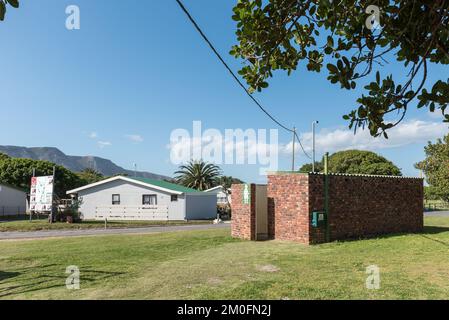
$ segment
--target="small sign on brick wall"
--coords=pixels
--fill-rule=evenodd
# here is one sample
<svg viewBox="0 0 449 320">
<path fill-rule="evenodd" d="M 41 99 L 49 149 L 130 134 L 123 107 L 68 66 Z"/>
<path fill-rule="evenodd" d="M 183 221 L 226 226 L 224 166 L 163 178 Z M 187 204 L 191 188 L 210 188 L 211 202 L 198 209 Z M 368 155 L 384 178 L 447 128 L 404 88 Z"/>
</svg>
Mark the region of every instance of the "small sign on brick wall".
<svg viewBox="0 0 449 320">
<path fill-rule="evenodd" d="M 242 190 L 242 196 L 243 204 L 247 204 L 247 205 L 251 203 L 251 189 L 249 184 L 245 184 Z"/>
</svg>

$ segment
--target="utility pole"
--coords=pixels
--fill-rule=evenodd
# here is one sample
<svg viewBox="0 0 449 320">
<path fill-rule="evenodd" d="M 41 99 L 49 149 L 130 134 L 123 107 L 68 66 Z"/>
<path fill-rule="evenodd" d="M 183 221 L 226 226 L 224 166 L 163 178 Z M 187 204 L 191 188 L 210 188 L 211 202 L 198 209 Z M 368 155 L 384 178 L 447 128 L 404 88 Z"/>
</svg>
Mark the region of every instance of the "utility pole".
<svg viewBox="0 0 449 320">
<path fill-rule="evenodd" d="M 32 193 L 30 193 L 30 222 L 32 221 L 32 217 L 33 213 L 34 210 L 31 210 L 31 201 Z M 36 171 L 34 167 L 32 170 L 32 177 L 35 177 Z"/>
<path fill-rule="evenodd" d="M 312 172 L 315 173 L 315 128 L 319 121 L 313 121 L 312 126 L 312 145 L 313 143 L 312 150 Z"/>
<path fill-rule="evenodd" d="M 293 141 L 292 146 L 292 171 L 295 171 L 295 147 L 296 131 L 296 127 L 293 127 L 293 138 L 292 143 Z"/>
<path fill-rule="evenodd" d="M 54 200 L 55 188 L 55 182 L 56 170 L 56 166 L 53 166 L 53 170 L 52 175 L 53 179 L 52 184 L 53 182 L 53 189 L 51 201 L 50 221 L 51 225 L 54 222 L 56 210 L 54 210 L 58 208 L 54 205 L 55 198 Z"/>
</svg>

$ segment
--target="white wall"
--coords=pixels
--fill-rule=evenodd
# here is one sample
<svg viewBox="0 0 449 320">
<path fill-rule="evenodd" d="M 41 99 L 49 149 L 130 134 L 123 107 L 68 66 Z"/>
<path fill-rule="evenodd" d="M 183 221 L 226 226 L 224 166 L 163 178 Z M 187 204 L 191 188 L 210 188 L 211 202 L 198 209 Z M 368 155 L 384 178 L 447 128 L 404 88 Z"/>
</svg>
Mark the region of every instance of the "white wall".
<svg viewBox="0 0 449 320">
<path fill-rule="evenodd" d="M 22 214 L 26 214 L 26 193 L 16 189 L 0 184 L 0 217 L 3 215 L 17 215 L 18 213 Z"/>
<path fill-rule="evenodd" d="M 112 194 L 120 194 L 120 206 L 133 206 L 135 207 L 142 206 L 142 195 L 147 194 L 153 194 L 157 195 L 157 204 L 168 206 L 170 220 L 185 220 L 185 199 L 184 195 L 178 196 L 178 201 L 171 202 L 171 194 L 137 184 L 120 180 L 117 180 L 84 190 L 78 192 L 78 196 L 82 198 L 82 203 L 80 209 L 84 219 L 95 219 L 95 207 L 108 207 L 112 206 Z"/>
<path fill-rule="evenodd" d="M 217 214 L 217 201 L 216 194 L 212 193 L 205 195 L 196 195 L 192 194 L 187 196 L 186 207 L 186 212 L 187 220 L 192 220 L 211 219 L 216 218 Z"/>
</svg>

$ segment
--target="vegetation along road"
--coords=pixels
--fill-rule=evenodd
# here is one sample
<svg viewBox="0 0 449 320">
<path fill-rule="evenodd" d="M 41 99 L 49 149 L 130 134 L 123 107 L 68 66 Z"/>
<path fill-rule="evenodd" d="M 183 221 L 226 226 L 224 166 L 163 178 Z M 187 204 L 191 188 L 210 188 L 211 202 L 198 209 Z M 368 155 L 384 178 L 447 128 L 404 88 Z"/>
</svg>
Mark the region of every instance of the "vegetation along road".
<svg viewBox="0 0 449 320">
<path fill-rule="evenodd" d="M 221 224 L 215 225 L 210 223 L 195 224 L 173 225 L 142 227 L 111 228 L 107 229 L 94 228 L 78 229 L 65 230 L 65 229 L 58 230 L 32 231 L 16 231 L 0 232 L 0 240 L 25 239 L 47 238 L 58 237 L 90 236 L 101 235 L 126 234 L 140 234 L 155 233 L 179 231 L 194 230 L 216 229 L 221 228 L 228 228 L 231 224 Z"/>
</svg>

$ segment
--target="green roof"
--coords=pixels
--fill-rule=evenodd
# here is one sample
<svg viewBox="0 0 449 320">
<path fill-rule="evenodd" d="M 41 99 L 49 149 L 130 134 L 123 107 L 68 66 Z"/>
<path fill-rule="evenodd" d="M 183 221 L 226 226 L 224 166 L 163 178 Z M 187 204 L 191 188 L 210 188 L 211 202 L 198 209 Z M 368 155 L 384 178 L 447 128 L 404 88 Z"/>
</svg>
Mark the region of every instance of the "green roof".
<svg viewBox="0 0 449 320">
<path fill-rule="evenodd" d="M 127 178 L 141 182 L 149 184 L 163 188 L 179 192 L 186 193 L 203 193 L 202 191 L 198 191 L 198 190 L 186 187 L 176 184 L 168 182 L 162 180 L 158 180 L 146 178 L 134 177 L 127 177 Z"/>
</svg>

